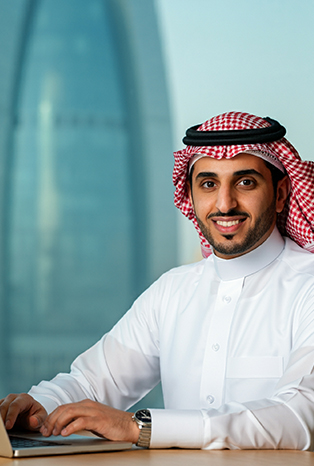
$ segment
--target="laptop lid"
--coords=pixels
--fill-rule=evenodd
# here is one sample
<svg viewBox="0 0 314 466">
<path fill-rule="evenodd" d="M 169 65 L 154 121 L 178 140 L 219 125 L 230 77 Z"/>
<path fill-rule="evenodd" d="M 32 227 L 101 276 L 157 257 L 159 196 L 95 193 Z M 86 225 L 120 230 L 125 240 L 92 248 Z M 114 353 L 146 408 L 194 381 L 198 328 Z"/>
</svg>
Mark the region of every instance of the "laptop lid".
<svg viewBox="0 0 314 466">
<path fill-rule="evenodd" d="M 83 435 L 74 434 L 68 437 L 59 436 L 46 438 L 39 433 L 25 432 L 13 432 L 9 434 L 6 430 L 0 415 L 0 456 L 9 457 L 25 457 L 67 454 L 93 452 L 116 451 L 132 448 L 132 442 L 112 441 L 100 438 L 88 432 Z"/>
</svg>

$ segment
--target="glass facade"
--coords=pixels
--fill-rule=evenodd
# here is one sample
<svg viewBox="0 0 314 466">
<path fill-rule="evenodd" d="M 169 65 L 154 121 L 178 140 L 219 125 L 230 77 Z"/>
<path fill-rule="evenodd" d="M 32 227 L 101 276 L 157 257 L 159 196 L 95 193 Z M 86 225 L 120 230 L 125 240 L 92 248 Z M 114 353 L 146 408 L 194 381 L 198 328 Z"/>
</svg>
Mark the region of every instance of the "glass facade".
<svg viewBox="0 0 314 466">
<path fill-rule="evenodd" d="M 73 358 L 103 335 L 131 305 L 135 297 L 154 279 L 176 261 L 174 211 L 170 206 L 171 148 L 168 111 L 156 22 L 152 1 L 56 0 L 12 1 L 15 12 L 0 2 L 3 16 L 15 16 L 16 49 L 11 52 L 15 57 L 11 73 L 3 73 L 2 80 L 12 77 L 11 97 L 1 115 L 3 120 L 11 115 L 2 138 L 4 179 L 2 197 L 2 255 L 4 267 L 2 271 L 1 348 L 1 395 L 11 391 L 27 390 L 29 386 L 60 371 L 67 371 Z M 141 86 L 149 81 L 154 100 L 163 92 L 157 109 L 152 109 Z M 153 69 L 145 66 L 150 54 L 156 54 L 155 67 L 161 80 L 154 83 L 149 75 Z M 162 146 L 151 149 L 152 128 L 163 135 Z M 141 50 L 148 22 L 151 40 Z M 169 173 L 164 172 L 164 157 L 168 158 Z M 150 179 L 159 176 L 159 187 Z M 155 154 L 157 150 L 159 159 L 156 166 Z M 160 256 L 157 263 L 153 254 Z"/>
</svg>

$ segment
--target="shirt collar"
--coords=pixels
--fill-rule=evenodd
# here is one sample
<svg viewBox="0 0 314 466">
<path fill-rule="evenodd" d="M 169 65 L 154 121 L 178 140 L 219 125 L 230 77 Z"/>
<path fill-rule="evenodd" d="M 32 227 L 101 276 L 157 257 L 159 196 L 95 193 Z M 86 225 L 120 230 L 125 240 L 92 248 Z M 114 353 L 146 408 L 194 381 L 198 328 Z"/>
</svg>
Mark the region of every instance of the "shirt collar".
<svg viewBox="0 0 314 466">
<path fill-rule="evenodd" d="M 225 281 L 233 280 L 250 275 L 260 270 L 268 265 L 277 258 L 284 248 L 284 241 L 276 226 L 273 231 L 266 241 L 257 248 L 248 253 L 236 258 L 227 260 L 218 257 L 212 254 L 216 271 L 220 278 Z"/>
</svg>

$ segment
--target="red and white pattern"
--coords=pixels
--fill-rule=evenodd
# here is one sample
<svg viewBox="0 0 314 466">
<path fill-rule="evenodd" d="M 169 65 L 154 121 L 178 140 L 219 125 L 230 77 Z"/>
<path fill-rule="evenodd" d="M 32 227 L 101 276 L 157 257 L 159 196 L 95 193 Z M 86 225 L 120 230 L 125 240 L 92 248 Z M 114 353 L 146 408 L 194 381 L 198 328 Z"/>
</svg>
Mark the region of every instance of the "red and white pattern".
<svg viewBox="0 0 314 466">
<path fill-rule="evenodd" d="M 173 182 L 175 186 L 174 203 L 186 217 L 192 220 L 200 237 L 203 257 L 208 257 L 211 253 L 210 245 L 200 231 L 187 191 L 187 182 L 190 159 L 196 154 L 203 154 L 217 159 L 234 157 L 238 154 L 251 150 L 264 151 L 277 158 L 284 166 L 291 182 L 291 192 L 284 211 L 279 215 L 277 223 L 281 234 L 289 237 L 302 247 L 314 253 L 314 161 L 302 161 L 297 151 L 286 139 L 282 138 L 278 141 L 267 143 L 250 144 L 223 146 L 188 146 L 184 149 L 174 153 L 175 161 L 173 173 Z M 266 127 L 270 124 L 261 118 L 250 114 L 239 112 L 229 112 L 212 118 L 201 125 L 198 129 L 200 131 L 254 129 Z"/>
</svg>

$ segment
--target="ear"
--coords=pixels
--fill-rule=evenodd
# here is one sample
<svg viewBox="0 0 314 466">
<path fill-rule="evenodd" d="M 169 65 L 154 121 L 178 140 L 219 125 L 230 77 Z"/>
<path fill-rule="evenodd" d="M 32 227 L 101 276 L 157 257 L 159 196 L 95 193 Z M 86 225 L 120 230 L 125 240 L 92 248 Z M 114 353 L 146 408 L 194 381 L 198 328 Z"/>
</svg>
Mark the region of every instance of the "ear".
<svg viewBox="0 0 314 466">
<path fill-rule="evenodd" d="M 283 210 L 287 199 L 290 193 L 291 187 L 290 178 L 286 175 L 285 177 L 278 181 L 277 187 L 276 204 L 276 212 L 279 213 Z"/>
<path fill-rule="evenodd" d="M 189 199 L 192 206 L 193 206 L 193 201 L 192 190 L 191 185 L 189 180 L 187 180 L 186 183 L 186 187 Z"/>
</svg>

